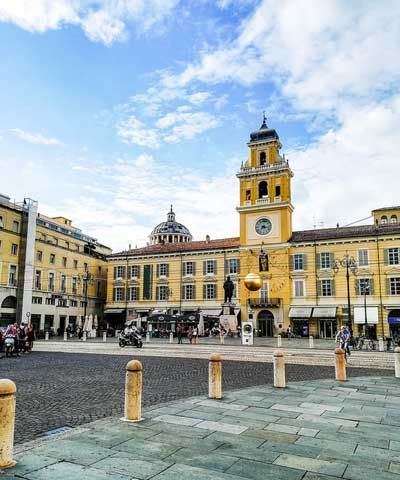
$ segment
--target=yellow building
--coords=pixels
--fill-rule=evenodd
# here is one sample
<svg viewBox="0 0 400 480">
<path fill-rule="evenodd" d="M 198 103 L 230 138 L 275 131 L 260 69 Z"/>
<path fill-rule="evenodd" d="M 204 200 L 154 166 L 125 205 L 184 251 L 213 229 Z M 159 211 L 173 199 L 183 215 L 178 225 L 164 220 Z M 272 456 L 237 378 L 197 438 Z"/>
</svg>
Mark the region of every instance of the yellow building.
<svg viewBox="0 0 400 480">
<path fill-rule="evenodd" d="M 259 335 L 273 336 L 290 327 L 298 335 L 322 337 L 332 337 L 342 323 L 349 324 L 356 335 L 368 327 L 370 335 L 400 334 L 400 206 L 373 210 L 371 224 L 366 225 L 297 231 L 292 231 L 291 179 L 293 175 L 288 162 L 280 152 L 281 145 L 277 131 L 267 127 L 265 117 L 260 129 L 250 134 L 249 156 L 237 174 L 240 183 L 239 214 L 239 237 L 215 240 L 193 241 L 189 230 L 175 221 L 175 215 L 171 208 L 166 221 L 156 227 L 150 235 L 151 244 L 146 247 L 113 254 L 109 258 L 106 313 L 109 321 L 121 325 L 127 319 L 147 317 L 156 314 L 163 316 L 182 314 L 187 318 L 197 319 L 201 315 L 217 321 L 223 301 L 223 283 L 227 275 L 231 276 L 236 286 L 234 300 L 239 321 L 252 317 Z M 251 272 L 260 274 L 264 284 L 259 292 L 251 294 L 244 287 L 244 277 Z M 169 318 L 171 326 L 175 319 Z"/>
<path fill-rule="evenodd" d="M 9 197 L 0 194 L 0 325 L 6 325 L 12 321 L 32 322 L 36 330 L 63 330 L 69 325 L 76 326 L 85 324 L 85 314 L 94 320 L 95 316 L 99 325 L 103 319 L 103 309 L 106 297 L 107 266 L 106 257 L 112 251 L 73 226 L 71 221 L 63 217 L 50 218 L 36 212 L 38 203 L 26 198 L 20 205 L 10 201 Z"/>
</svg>

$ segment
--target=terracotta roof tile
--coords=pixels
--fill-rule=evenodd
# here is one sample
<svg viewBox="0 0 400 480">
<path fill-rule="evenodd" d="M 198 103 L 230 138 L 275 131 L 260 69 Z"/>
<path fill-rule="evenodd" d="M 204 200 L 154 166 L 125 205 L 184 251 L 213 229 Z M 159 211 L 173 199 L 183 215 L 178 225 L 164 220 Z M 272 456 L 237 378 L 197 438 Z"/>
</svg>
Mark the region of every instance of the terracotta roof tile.
<svg viewBox="0 0 400 480">
<path fill-rule="evenodd" d="M 334 239 L 358 237 L 369 237 L 379 235 L 400 234 L 400 224 L 395 225 L 366 225 L 346 227 L 328 228 L 293 232 L 290 242 L 296 243 L 297 242 L 328 240 Z"/>
</svg>

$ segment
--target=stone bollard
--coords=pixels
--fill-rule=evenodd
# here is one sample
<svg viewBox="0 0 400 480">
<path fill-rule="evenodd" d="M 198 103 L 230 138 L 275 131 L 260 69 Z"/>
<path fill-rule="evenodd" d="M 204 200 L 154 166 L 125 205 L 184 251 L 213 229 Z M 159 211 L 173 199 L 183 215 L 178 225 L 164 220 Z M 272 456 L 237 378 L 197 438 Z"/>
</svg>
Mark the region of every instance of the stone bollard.
<svg viewBox="0 0 400 480">
<path fill-rule="evenodd" d="M 7 379 L 1 379 L 0 382 L 0 470 L 6 468 L 13 467 L 16 463 L 13 459 L 14 427 L 15 418 L 16 392 L 16 387 L 15 383 Z"/>
<path fill-rule="evenodd" d="M 87 341 L 87 333 L 88 332 L 84 331 L 82 337 L 82 341 L 85 342 Z"/>
<path fill-rule="evenodd" d="M 150 343 L 150 334 L 148 331 L 146 334 L 146 343 Z"/>
<path fill-rule="evenodd" d="M 221 355 L 217 354 L 212 354 L 209 359 L 209 398 L 214 399 L 222 399 L 222 364 L 221 359 L 222 361 Z"/>
<path fill-rule="evenodd" d="M 141 414 L 142 392 L 142 365 L 140 361 L 134 360 L 130 360 L 126 366 L 125 396 L 124 421 L 133 422 L 138 422 L 142 420 Z"/>
<path fill-rule="evenodd" d="M 384 350 L 384 340 L 381 336 L 378 341 L 379 349 L 380 352 L 383 352 Z"/>
<path fill-rule="evenodd" d="M 107 332 L 103 332 L 103 342 L 106 342 L 107 340 Z"/>
<path fill-rule="evenodd" d="M 172 344 L 173 344 L 173 332 L 170 332 L 169 337 L 169 343 Z"/>
<path fill-rule="evenodd" d="M 47 330 L 45 333 L 45 341 L 48 341 L 49 339 L 49 333 Z"/>
<path fill-rule="evenodd" d="M 336 348 L 335 351 L 335 377 L 336 381 L 347 381 L 346 368 L 345 356 L 345 352 L 344 350 L 340 348 Z"/>
<path fill-rule="evenodd" d="M 66 331 L 64 331 L 64 336 L 63 339 L 65 343 L 67 341 L 67 337 L 68 335 Z"/>
<path fill-rule="evenodd" d="M 400 378 L 400 347 L 396 347 L 394 351 L 395 363 L 395 376 L 396 378 Z"/>
<path fill-rule="evenodd" d="M 285 364 L 284 353 L 281 351 L 275 351 L 273 355 L 273 360 L 274 382 L 274 387 L 279 388 L 285 388 L 286 384 L 285 379 Z"/>
<path fill-rule="evenodd" d="M 309 348 L 312 349 L 314 348 L 314 340 L 313 336 L 309 336 Z"/>
<path fill-rule="evenodd" d="M 223 345 L 224 345 L 224 338 L 225 338 L 223 334 L 220 334 L 220 344 Z"/>
<path fill-rule="evenodd" d="M 278 335 L 277 338 L 277 347 L 280 348 L 282 347 L 282 339 L 281 335 Z"/>
</svg>

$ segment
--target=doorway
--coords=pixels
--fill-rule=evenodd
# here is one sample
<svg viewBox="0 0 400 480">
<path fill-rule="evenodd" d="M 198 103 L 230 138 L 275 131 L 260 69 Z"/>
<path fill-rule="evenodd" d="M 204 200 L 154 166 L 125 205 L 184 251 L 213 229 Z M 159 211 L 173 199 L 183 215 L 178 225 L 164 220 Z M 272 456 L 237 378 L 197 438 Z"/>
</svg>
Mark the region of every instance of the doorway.
<svg viewBox="0 0 400 480">
<path fill-rule="evenodd" d="M 60 316 L 60 323 L 59 327 L 61 332 L 64 332 L 66 327 L 66 316 Z"/>
<path fill-rule="evenodd" d="M 268 310 L 262 310 L 258 315 L 257 320 L 257 324 L 258 336 L 263 337 L 273 337 L 274 333 L 274 317 L 272 313 Z"/>
<path fill-rule="evenodd" d="M 320 332 L 320 337 L 321 339 L 328 338 L 334 338 L 337 332 L 337 321 L 335 320 L 320 320 L 319 324 L 320 326 L 319 330 Z"/>
</svg>

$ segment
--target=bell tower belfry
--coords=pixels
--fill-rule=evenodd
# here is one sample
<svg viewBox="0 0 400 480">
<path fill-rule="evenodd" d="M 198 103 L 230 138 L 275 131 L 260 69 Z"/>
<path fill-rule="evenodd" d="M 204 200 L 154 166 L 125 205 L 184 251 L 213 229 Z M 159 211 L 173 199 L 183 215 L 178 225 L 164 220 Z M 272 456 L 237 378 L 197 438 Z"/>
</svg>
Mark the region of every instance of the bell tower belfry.
<svg viewBox="0 0 400 480">
<path fill-rule="evenodd" d="M 293 174 L 285 157 L 280 154 L 281 144 L 276 129 L 268 128 L 265 115 L 261 127 L 250 134 L 249 149 L 249 158 L 242 166 L 237 176 L 240 182 L 240 204 L 237 208 L 240 215 L 240 245 L 277 244 L 287 242 L 292 234 L 292 213 L 294 208 L 291 202 L 291 179 Z"/>
</svg>

